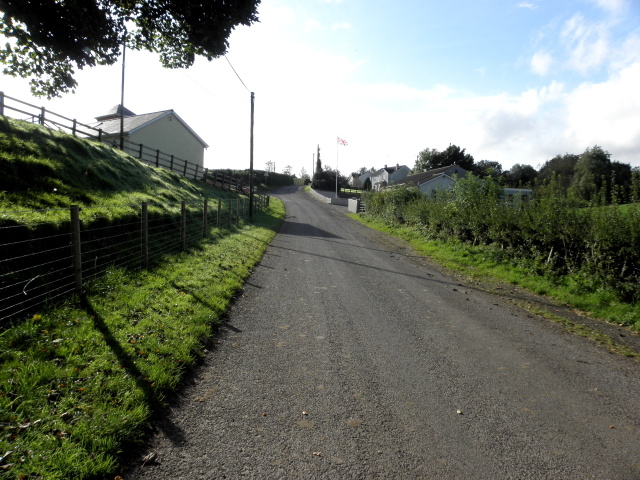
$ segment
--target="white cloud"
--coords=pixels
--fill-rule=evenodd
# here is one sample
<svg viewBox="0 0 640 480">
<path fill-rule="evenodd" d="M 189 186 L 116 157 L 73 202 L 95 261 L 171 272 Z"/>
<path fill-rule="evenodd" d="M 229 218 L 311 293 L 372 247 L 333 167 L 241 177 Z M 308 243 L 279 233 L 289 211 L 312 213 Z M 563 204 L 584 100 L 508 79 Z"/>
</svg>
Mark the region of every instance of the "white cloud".
<svg viewBox="0 0 640 480">
<path fill-rule="evenodd" d="M 601 8 L 607 11 L 614 13 L 619 13 L 624 9 L 625 5 L 625 0 L 590 0 L 594 3 Z"/>
<path fill-rule="evenodd" d="M 532 10 L 537 8 L 537 5 L 533 3 L 529 2 L 522 2 L 517 5 L 518 9 L 519 8 L 529 9 Z"/>
<path fill-rule="evenodd" d="M 610 151 L 614 160 L 621 160 L 627 163 L 632 162 L 636 165 L 640 165 L 640 123 L 637 116 L 640 111 L 640 94 L 638 90 L 640 83 L 640 63 L 636 63 L 615 74 L 606 82 L 594 83 L 584 83 L 569 94 L 566 100 L 566 140 L 576 145 L 581 145 L 585 148 L 597 144 Z"/>
<path fill-rule="evenodd" d="M 553 57 L 548 53 L 543 51 L 539 51 L 534 54 L 531 59 L 530 64 L 530 68 L 532 72 L 538 75 L 543 76 L 547 75 L 553 63 Z"/>
<path fill-rule="evenodd" d="M 332 28 L 332 30 L 336 30 L 347 29 L 345 30 L 351 29 L 351 25 L 350 24 L 346 22 L 341 22 L 343 23 L 338 23 L 333 25 Z"/>
<path fill-rule="evenodd" d="M 320 22 L 316 20 L 312 19 L 308 19 L 305 23 L 304 31 L 308 32 L 313 31 L 319 29 L 321 26 Z"/>
<path fill-rule="evenodd" d="M 608 58 L 610 53 L 608 26 L 602 23 L 595 23 L 587 21 L 583 15 L 579 13 L 566 22 L 560 36 L 561 41 L 568 51 L 568 66 L 572 69 L 581 73 L 586 74 L 596 70 L 604 65 Z"/>
</svg>

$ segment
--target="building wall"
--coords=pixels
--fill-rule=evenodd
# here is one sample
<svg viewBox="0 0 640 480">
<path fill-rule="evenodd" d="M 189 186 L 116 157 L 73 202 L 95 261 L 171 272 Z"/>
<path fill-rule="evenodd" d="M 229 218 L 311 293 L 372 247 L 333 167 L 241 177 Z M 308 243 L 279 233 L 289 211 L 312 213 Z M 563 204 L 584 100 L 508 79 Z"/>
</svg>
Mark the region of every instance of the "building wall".
<svg viewBox="0 0 640 480">
<path fill-rule="evenodd" d="M 420 192 L 429 196 L 433 196 L 437 191 L 444 191 L 448 190 L 452 187 L 455 182 L 452 178 L 446 175 L 442 175 L 422 184 L 418 187 Z"/>
<path fill-rule="evenodd" d="M 406 166 L 401 167 L 390 174 L 389 175 L 389 183 L 394 183 L 402 180 L 408 176 L 411 170 Z"/>
<path fill-rule="evenodd" d="M 199 164 L 202 168 L 204 164 L 204 147 L 200 141 L 178 120 L 172 115 L 167 115 L 157 120 L 135 132 L 129 136 L 129 140 L 135 143 L 142 144 L 150 148 L 163 152 L 194 164 Z"/>
</svg>

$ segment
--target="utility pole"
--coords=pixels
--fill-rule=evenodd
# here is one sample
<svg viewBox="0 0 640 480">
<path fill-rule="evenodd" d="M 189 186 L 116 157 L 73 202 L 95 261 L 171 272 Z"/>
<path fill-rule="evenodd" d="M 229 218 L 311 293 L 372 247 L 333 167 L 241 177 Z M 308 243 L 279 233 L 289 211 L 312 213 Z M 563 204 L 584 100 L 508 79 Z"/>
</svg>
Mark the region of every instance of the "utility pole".
<svg viewBox="0 0 640 480">
<path fill-rule="evenodd" d="M 253 205 L 254 201 L 253 188 L 253 150 L 254 118 L 254 92 L 251 92 L 251 107 L 250 130 L 250 161 L 249 194 L 249 217 L 253 219 Z"/>
<path fill-rule="evenodd" d="M 122 72 L 121 91 L 120 114 L 120 150 L 123 151 L 124 149 L 124 98 L 125 76 L 125 66 L 126 44 L 126 37 L 123 44 Z"/>
</svg>

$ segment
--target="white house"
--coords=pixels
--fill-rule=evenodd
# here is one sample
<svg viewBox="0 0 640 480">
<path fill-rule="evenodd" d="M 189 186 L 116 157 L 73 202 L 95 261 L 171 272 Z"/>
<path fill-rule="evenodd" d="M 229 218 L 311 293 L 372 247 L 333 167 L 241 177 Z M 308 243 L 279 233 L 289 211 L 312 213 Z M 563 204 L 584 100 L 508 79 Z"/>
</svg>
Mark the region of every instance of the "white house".
<svg viewBox="0 0 640 480">
<path fill-rule="evenodd" d="M 369 171 L 362 174 L 363 175 L 353 174 L 350 183 L 353 188 L 361 189 L 364 189 L 367 181 L 371 176 L 372 172 Z"/>
<path fill-rule="evenodd" d="M 174 110 L 169 110 L 137 115 L 118 104 L 104 115 L 96 117 L 97 123 L 94 127 L 103 131 L 102 141 L 109 144 L 119 145 L 121 113 L 124 113 L 123 130 L 125 141 L 143 145 L 153 150 L 159 150 L 164 153 L 203 167 L 204 163 L 204 150 L 209 146 Z"/>
<path fill-rule="evenodd" d="M 407 177 L 411 170 L 405 165 L 401 166 L 398 164 L 394 167 L 385 167 L 371 174 L 370 180 L 371 180 L 371 189 L 378 191 L 392 184 L 398 183 Z"/>
</svg>

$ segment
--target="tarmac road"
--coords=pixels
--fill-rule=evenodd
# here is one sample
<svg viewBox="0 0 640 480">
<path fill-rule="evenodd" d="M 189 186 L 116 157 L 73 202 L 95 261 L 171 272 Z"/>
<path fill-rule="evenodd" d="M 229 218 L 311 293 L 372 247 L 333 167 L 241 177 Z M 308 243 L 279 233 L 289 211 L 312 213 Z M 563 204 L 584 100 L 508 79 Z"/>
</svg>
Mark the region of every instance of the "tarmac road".
<svg viewBox="0 0 640 480">
<path fill-rule="evenodd" d="M 589 340 L 565 333 L 553 323 L 518 309 L 504 299 L 461 284 L 384 235 L 366 228 L 344 215 L 344 208 L 321 203 L 294 186 L 275 194 L 285 202 L 288 217 L 230 313 L 223 335 L 195 376 L 192 384 L 161 420 L 145 454 L 154 453 L 155 461 L 135 460 L 133 470 L 123 475 L 124 479 L 407 479 L 640 479 L 640 369 L 637 361 L 614 355 Z"/>
</svg>

